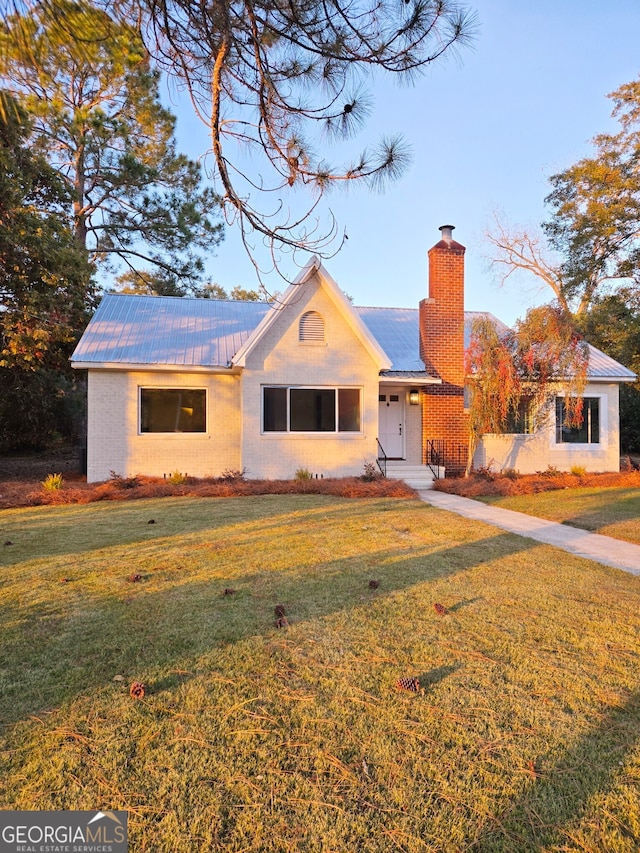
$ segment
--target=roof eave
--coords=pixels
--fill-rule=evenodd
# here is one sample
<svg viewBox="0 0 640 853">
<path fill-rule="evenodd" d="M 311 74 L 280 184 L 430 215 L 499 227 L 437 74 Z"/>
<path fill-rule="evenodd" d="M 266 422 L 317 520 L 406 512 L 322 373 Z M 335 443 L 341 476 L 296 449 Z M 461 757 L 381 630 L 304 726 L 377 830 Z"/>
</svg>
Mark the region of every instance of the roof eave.
<svg viewBox="0 0 640 853">
<path fill-rule="evenodd" d="M 78 369 L 119 371 L 152 372 L 191 373 L 226 374 L 240 374 L 241 370 L 233 366 L 178 364 L 173 364 L 114 362 L 99 362 L 71 361 L 71 368 Z"/>
<path fill-rule="evenodd" d="M 422 377 L 418 378 L 409 376 L 387 376 L 380 372 L 379 379 L 381 384 L 399 384 L 407 386 L 418 387 L 429 385 L 442 385 L 442 379 L 435 377 Z"/>
</svg>

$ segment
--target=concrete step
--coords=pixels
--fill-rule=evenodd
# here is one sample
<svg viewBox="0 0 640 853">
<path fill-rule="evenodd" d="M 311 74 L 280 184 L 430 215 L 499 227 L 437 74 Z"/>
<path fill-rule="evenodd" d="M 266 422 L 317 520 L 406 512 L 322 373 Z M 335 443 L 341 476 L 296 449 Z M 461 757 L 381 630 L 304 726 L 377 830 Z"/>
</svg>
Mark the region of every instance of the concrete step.
<svg viewBox="0 0 640 853">
<path fill-rule="evenodd" d="M 435 478 L 430 468 L 424 465 L 413 465 L 388 462 L 386 469 L 387 478 L 403 480 L 410 486 L 415 489 L 431 489 Z M 440 476 L 444 478 L 444 468 L 440 469 Z"/>
</svg>

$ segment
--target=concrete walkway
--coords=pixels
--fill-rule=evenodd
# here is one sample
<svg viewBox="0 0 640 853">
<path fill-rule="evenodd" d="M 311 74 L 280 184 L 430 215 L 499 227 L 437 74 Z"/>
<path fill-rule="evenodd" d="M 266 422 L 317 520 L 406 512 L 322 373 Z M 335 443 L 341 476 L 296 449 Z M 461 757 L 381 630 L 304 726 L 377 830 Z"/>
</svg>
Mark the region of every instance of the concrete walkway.
<svg viewBox="0 0 640 853">
<path fill-rule="evenodd" d="M 575 555 L 640 576 L 640 546 L 620 540 L 510 510 L 488 505 L 478 501 L 432 490 L 420 490 L 418 494 L 422 500 L 438 508 L 452 512 L 465 517 L 484 522 L 516 534 L 531 538 L 537 541 L 557 547 Z"/>
</svg>

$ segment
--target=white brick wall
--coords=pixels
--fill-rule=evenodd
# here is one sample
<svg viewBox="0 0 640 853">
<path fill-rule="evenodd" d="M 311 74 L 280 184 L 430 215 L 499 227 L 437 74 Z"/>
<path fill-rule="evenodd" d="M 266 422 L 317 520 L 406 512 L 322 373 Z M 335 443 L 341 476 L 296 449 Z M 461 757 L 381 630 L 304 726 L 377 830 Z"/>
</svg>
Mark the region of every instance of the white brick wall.
<svg viewBox="0 0 640 853">
<path fill-rule="evenodd" d="M 378 392 L 378 367 L 328 295 L 319 285 L 316 276 L 299 288 L 296 300 L 285 310 L 260 343 L 249 355 L 242 383 L 243 415 L 242 458 L 250 477 L 291 478 L 300 467 L 325 477 L 362 474 L 365 461 L 373 461 L 377 456 Z M 361 389 L 362 411 L 362 433 L 263 434 L 261 417 L 262 385 L 271 385 L 298 385 L 316 387 L 356 386 Z M 298 339 L 298 319 L 306 310 L 316 310 L 325 320 L 326 341 L 324 345 L 301 344 Z"/>
<path fill-rule="evenodd" d="M 550 414 L 535 435 L 490 435 L 483 438 L 474 456 L 474 467 L 489 466 L 494 470 L 513 469 L 523 474 L 546 470 L 548 466 L 553 466 L 560 471 L 569 471 L 572 466 L 580 466 L 591 472 L 618 471 L 620 460 L 619 437 L 619 389 L 617 384 L 589 383 L 584 393 L 584 397 L 600 397 L 600 444 L 583 444 L 555 443 L 555 409 L 553 404 Z"/>
<path fill-rule="evenodd" d="M 160 476 L 177 471 L 199 477 L 219 475 L 225 469 L 241 470 L 240 447 L 240 377 L 186 372 L 138 372 L 90 370 L 88 380 L 88 482 L 108 480 L 111 470 L 122 476 L 141 474 Z M 207 389 L 207 434 L 139 434 L 139 387 L 202 388 Z"/>
<path fill-rule="evenodd" d="M 241 376 L 230 376 L 187 372 L 135 372 L 94 370 L 89 372 L 88 480 L 93 482 L 107 479 L 112 471 L 124 476 L 143 474 L 159 476 L 177 471 L 197 476 L 216 476 L 226 469 L 246 470 L 251 478 L 291 478 L 300 467 L 325 477 L 362 474 L 365 462 L 377 458 L 378 400 L 379 383 L 378 366 L 315 275 L 308 283 L 299 286 L 295 300 L 282 312 L 258 346 L 251 352 Z M 361 392 L 361 429 L 360 433 L 262 434 L 262 385 L 357 387 Z M 140 434 L 139 427 L 139 387 L 207 388 L 208 432 L 202 435 L 176 434 Z M 322 345 L 298 342 L 299 316 L 310 309 L 318 311 L 325 320 L 326 340 Z"/>
</svg>

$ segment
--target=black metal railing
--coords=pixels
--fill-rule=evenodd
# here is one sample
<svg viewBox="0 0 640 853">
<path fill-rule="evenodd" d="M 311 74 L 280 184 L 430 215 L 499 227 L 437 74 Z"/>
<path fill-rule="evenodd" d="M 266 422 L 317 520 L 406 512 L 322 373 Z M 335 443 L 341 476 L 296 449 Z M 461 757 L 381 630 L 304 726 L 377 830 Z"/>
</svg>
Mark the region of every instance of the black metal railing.
<svg viewBox="0 0 640 853">
<path fill-rule="evenodd" d="M 426 439 L 426 454 L 425 463 L 430 469 L 435 479 L 439 479 L 440 475 L 440 468 L 444 463 L 444 440 L 434 439 Z"/>
<path fill-rule="evenodd" d="M 378 457 L 376 461 L 379 469 L 383 476 L 386 477 L 387 465 L 387 455 L 384 450 L 378 438 L 376 438 L 378 449 Z"/>
<path fill-rule="evenodd" d="M 447 472 L 454 474 L 460 474 L 465 470 L 468 450 L 466 445 L 452 442 L 442 439 L 426 439 L 425 444 L 425 463 L 430 469 L 433 474 L 435 479 L 439 479 L 441 468 L 445 468 Z"/>
</svg>

